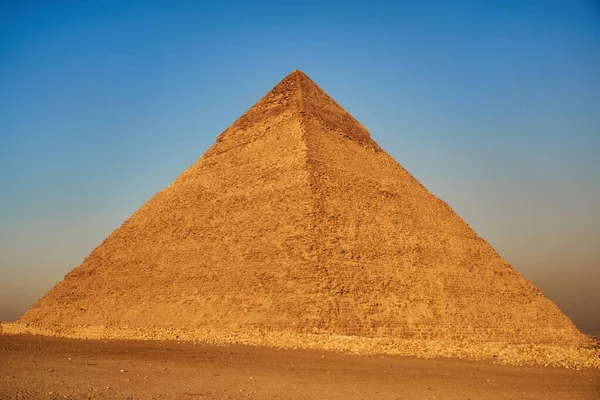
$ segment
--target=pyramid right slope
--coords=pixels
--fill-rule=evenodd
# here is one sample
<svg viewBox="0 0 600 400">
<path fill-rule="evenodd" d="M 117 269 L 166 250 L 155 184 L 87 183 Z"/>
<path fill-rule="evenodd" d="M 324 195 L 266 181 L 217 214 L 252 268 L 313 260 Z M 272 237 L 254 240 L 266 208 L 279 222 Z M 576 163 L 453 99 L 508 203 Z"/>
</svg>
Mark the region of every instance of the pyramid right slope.
<svg viewBox="0 0 600 400">
<path fill-rule="evenodd" d="M 586 343 L 587 339 L 559 309 L 497 254 L 488 243 L 480 238 L 448 205 L 431 194 L 403 168 L 371 140 L 367 131 L 350 117 L 343 122 L 345 112 L 308 78 L 302 75 L 302 89 L 305 100 L 303 118 L 312 183 L 318 195 L 316 231 L 319 237 L 318 264 L 321 269 L 323 287 L 329 290 L 330 300 L 323 301 L 333 316 L 329 328 L 340 333 L 373 336 L 435 338 L 476 341 L 569 343 L 576 344 Z"/>
</svg>

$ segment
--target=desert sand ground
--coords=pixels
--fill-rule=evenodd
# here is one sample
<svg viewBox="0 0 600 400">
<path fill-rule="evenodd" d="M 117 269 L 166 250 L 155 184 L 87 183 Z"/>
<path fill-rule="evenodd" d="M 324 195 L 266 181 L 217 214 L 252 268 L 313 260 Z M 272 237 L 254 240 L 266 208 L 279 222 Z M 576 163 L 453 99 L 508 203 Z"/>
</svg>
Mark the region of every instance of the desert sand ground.
<svg viewBox="0 0 600 400">
<path fill-rule="evenodd" d="M 0 335 L 0 399 L 153 399 L 265 399 L 575 399 L 600 399 L 600 371 L 522 366 L 518 367 L 443 358 L 426 360 L 417 358 L 385 355 L 360 356 L 312 350 L 286 350 L 252 346 L 235 345 L 222 347 L 195 345 L 191 342 L 153 341 L 80 340 L 27 335 Z"/>
</svg>

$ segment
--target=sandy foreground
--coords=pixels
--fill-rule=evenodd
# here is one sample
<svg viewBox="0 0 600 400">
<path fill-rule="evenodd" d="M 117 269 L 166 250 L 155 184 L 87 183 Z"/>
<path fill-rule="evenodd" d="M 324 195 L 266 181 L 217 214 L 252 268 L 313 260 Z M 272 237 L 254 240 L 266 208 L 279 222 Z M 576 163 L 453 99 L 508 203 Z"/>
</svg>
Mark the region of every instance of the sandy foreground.
<svg viewBox="0 0 600 400">
<path fill-rule="evenodd" d="M 429 359 L 390 355 L 352 355 L 319 350 L 281 349 L 244 345 L 212 346 L 172 341 L 88 340 L 26 335 L 0 335 L 0 399 L 46 399 L 59 398 L 82 399 L 240 399 L 244 398 L 269 399 L 514 399 L 600 399 L 600 371 L 596 369 L 571 370 L 566 368 L 497 365 L 482 361 L 478 362 L 445 358 Z"/>
</svg>

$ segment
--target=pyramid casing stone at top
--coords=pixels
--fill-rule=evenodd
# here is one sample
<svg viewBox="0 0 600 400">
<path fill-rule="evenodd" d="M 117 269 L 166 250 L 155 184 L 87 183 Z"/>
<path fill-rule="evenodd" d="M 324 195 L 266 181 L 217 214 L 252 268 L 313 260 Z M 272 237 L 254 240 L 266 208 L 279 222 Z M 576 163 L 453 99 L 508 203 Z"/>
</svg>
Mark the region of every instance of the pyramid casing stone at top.
<svg viewBox="0 0 600 400">
<path fill-rule="evenodd" d="M 169 327 L 234 331 L 315 332 L 377 337 L 462 340 L 483 342 L 581 344 L 587 340 L 558 308 L 508 264 L 445 203 L 434 196 L 371 139 L 370 133 L 303 73 L 295 70 L 218 137 L 216 143 L 191 167 L 139 209 L 78 266 L 18 320 L 58 326 L 108 326 L 150 329 Z"/>
</svg>

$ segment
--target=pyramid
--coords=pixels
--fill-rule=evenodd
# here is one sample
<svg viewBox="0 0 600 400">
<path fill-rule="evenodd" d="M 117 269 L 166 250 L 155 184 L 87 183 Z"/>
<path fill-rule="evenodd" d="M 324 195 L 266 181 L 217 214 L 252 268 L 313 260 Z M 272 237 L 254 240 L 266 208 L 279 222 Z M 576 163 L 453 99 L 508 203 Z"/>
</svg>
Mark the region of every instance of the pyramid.
<svg viewBox="0 0 600 400">
<path fill-rule="evenodd" d="M 369 132 L 301 71 L 293 71 L 225 131 L 197 162 L 140 208 L 59 283 L 19 318 L 20 322 L 60 326 L 132 327 L 138 329 L 168 328 L 276 332 L 311 332 L 369 337 L 436 339 L 482 342 L 580 344 L 588 340 L 557 307 L 507 263 L 445 203 L 434 196 L 371 139 Z"/>
</svg>

